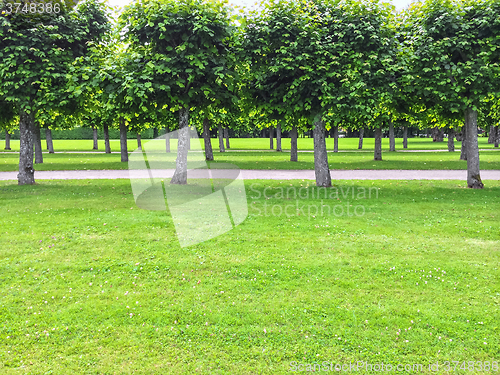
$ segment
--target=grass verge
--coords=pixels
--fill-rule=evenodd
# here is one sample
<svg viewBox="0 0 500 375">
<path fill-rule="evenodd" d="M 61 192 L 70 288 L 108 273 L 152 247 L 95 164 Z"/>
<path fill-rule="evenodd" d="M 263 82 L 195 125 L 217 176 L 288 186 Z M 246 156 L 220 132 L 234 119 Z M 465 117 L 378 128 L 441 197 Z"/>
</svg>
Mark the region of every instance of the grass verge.
<svg viewBox="0 0 500 375">
<path fill-rule="evenodd" d="M 423 363 L 423 373 L 431 373 L 428 364 L 447 361 L 498 361 L 500 344 L 498 323 L 500 298 L 499 269 L 500 234 L 498 230 L 500 182 L 492 180 L 484 190 L 465 189 L 462 181 L 344 181 L 320 197 L 310 181 L 246 181 L 250 216 L 232 231 L 206 242 L 183 249 L 179 247 L 171 219 L 165 212 L 140 210 L 135 206 L 129 182 L 122 180 L 45 181 L 35 186 L 20 186 L 0 181 L 1 208 L 0 269 L 2 292 L 0 303 L 0 370 L 2 374 L 32 373 L 77 374 L 114 373 L 155 374 L 205 373 L 216 374 L 288 373 L 292 361 L 303 363 L 346 363 L 360 361 L 391 364 Z M 342 215 L 320 214 L 318 210 L 323 205 L 344 207 Z"/>
</svg>

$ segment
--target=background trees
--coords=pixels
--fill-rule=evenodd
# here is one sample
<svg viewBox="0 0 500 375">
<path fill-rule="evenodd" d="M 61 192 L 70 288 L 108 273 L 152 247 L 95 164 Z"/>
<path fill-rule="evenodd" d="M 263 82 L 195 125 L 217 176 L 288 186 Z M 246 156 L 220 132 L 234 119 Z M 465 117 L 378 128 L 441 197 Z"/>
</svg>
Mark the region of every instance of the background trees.
<svg viewBox="0 0 500 375">
<path fill-rule="evenodd" d="M 477 140 L 477 112 L 481 101 L 491 94 L 497 94 L 500 89 L 500 82 L 498 78 L 500 71 L 500 3 L 495 0 L 471 0 L 467 1 L 429 0 L 423 3 L 416 3 L 411 6 L 406 20 L 411 41 L 411 52 L 410 56 L 412 73 L 406 77 L 408 87 L 411 87 L 414 96 L 425 102 L 428 107 L 438 104 L 453 113 L 461 113 L 464 119 L 465 141 L 465 149 L 467 157 L 468 186 L 472 188 L 482 188 L 483 184 L 480 177 L 479 164 L 479 154 Z"/>
<path fill-rule="evenodd" d="M 179 133 L 177 167 L 171 183 L 185 184 L 187 180 L 187 152 L 189 113 L 191 108 L 208 110 L 212 106 L 230 99 L 235 86 L 233 65 L 230 54 L 233 33 L 235 28 L 231 23 L 231 9 L 223 2 L 202 0 L 178 1 L 169 0 L 164 2 L 156 1 L 144 3 L 138 1 L 126 8 L 120 19 L 121 27 L 125 34 L 125 41 L 135 49 L 140 49 L 148 69 L 147 84 L 154 93 L 154 100 L 158 107 L 167 106 L 179 113 Z"/>
<path fill-rule="evenodd" d="M 0 101 L 8 102 L 19 116 L 20 137 L 20 155 L 18 184 L 34 184 L 33 153 L 33 145 L 38 111 L 64 107 L 69 102 L 65 99 L 66 77 L 70 63 L 77 57 L 86 54 L 88 50 L 88 42 L 99 40 L 109 27 L 104 5 L 94 0 L 87 0 L 80 4 L 74 12 L 62 5 L 60 13 L 49 12 L 33 14 L 22 12 L 7 13 L 4 8 L 0 15 Z"/>
</svg>

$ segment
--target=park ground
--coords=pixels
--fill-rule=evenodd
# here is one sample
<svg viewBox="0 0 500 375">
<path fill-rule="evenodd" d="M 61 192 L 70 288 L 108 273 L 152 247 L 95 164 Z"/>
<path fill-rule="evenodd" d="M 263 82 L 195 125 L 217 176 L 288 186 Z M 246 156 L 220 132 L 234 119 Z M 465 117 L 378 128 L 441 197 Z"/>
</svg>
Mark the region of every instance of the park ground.
<svg viewBox="0 0 500 375">
<path fill-rule="evenodd" d="M 86 374 L 278 374 L 290 373 L 291 363 L 358 362 L 401 364 L 423 363 L 423 373 L 434 373 L 428 365 L 448 361 L 489 363 L 490 373 L 499 360 L 500 248 L 500 181 L 488 181 L 482 190 L 466 189 L 464 181 L 336 181 L 328 196 L 320 195 L 312 180 L 245 180 L 250 216 L 232 231 L 198 245 L 180 248 L 169 212 L 143 210 L 136 206 L 128 180 L 40 180 L 36 186 L 17 186 L 14 181 L 0 181 L 0 273 L 2 288 L 0 311 L 0 374 L 66 374 L 71 372 Z M 483 169 L 491 152 L 491 164 L 499 163 L 497 151 L 484 151 L 481 156 Z M 59 162 L 60 169 L 72 169 L 73 154 L 54 154 L 67 157 Z M 408 158 L 409 162 L 420 153 L 386 153 L 383 157 Z M 278 195 L 284 188 L 303 191 L 300 197 Z M 455 161 L 460 153 L 430 152 L 433 158 L 451 155 Z M 225 153 L 229 161 L 239 166 L 236 151 Z M 356 163 L 357 153 L 346 153 L 346 163 Z M 437 373 L 470 373 L 465 370 L 447 371 L 442 367 Z M 0 153 L 0 165 L 12 156 Z M 299 160 L 308 158 L 306 152 L 299 154 Z M 440 159 L 427 161 L 437 166 Z M 325 205 L 333 210 L 320 212 Z"/>
</svg>

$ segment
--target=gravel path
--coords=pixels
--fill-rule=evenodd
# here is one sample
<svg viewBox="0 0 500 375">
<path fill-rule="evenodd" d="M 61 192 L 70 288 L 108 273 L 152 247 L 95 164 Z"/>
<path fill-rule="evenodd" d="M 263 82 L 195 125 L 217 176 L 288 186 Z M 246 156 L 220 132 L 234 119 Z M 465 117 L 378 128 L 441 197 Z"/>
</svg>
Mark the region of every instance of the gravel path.
<svg viewBox="0 0 500 375">
<path fill-rule="evenodd" d="M 468 173 L 464 170 L 331 170 L 332 180 L 442 180 L 465 180 Z M 35 180 L 83 179 L 130 179 L 130 174 L 128 170 L 80 170 L 76 171 L 35 171 Z M 300 179 L 315 180 L 314 170 L 240 170 L 242 179 L 260 179 L 279 180 Z M 485 170 L 480 172 L 482 180 L 500 180 L 500 170 Z M 163 170 L 151 170 L 153 177 L 170 178 L 173 174 L 174 169 L 167 169 Z M 17 172 L 0 172 L 0 180 L 8 181 L 11 180 L 17 180 Z M 189 178 L 202 178 L 204 175 L 190 173 Z M 234 170 L 232 173 L 228 171 L 229 175 L 234 175 Z"/>
</svg>

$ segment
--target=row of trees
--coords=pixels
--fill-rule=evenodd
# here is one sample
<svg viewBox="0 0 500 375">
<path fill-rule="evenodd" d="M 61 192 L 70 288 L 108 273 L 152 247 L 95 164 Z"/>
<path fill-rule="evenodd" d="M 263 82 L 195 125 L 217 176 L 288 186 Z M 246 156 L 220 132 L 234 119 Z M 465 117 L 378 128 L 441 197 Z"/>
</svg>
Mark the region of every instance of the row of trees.
<svg viewBox="0 0 500 375">
<path fill-rule="evenodd" d="M 258 10 L 240 13 L 221 1 L 196 0 L 136 2 L 124 9 L 113 28 L 105 6 L 93 0 L 86 0 L 74 10 L 67 7 L 58 15 L 1 14 L 0 23 L 0 100 L 2 125 L 19 121 L 21 140 L 19 184 L 33 183 L 33 141 L 40 127 L 60 127 L 64 124 L 86 123 L 107 133 L 109 126 L 118 126 L 121 132 L 122 160 L 127 161 L 126 132 L 155 128 L 179 129 L 177 169 L 171 182 L 185 184 L 189 126 L 195 123 L 204 134 L 206 158 L 212 161 L 213 153 L 208 138 L 210 128 L 218 128 L 222 143 L 223 128 L 228 126 L 270 128 L 276 130 L 276 140 L 284 130 L 290 134 L 292 147 L 291 160 L 297 160 L 297 134 L 307 130 L 313 131 L 316 179 L 317 186 L 331 186 L 324 132 L 329 131 L 336 137 L 339 128 L 355 130 L 372 129 L 375 134 L 375 160 L 382 160 L 381 138 L 383 130 L 388 129 L 393 150 L 394 128 L 430 124 L 445 130 L 451 137 L 460 132 L 463 136 L 462 157 L 467 159 L 468 187 L 482 189 L 477 138 L 478 120 L 486 127 L 493 127 L 492 143 L 498 139 L 499 112 L 500 0 L 443 1 L 433 0 L 414 4 L 398 14 L 390 4 L 365 0 L 294 1 L 286 0 L 263 2 Z"/>
</svg>

